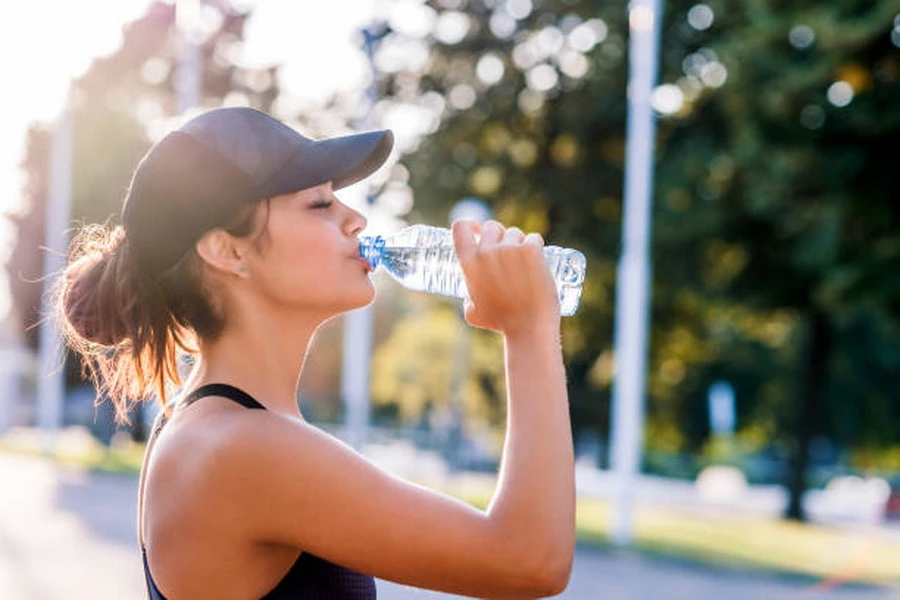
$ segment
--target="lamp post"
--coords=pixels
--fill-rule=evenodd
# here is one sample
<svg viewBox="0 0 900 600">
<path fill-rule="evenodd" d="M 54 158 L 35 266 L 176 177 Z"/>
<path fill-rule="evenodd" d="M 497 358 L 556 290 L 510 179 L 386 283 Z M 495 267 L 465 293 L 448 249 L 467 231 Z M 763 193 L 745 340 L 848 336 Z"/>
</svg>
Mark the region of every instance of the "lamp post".
<svg viewBox="0 0 900 600">
<path fill-rule="evenodd" d="M 617 487 L 611 534 L 614 544 L 628 545 L 633 540 L 633 515 L 634 487 L 640 466 L 643 437 L 644 403 L 649 307 L 651 206 L 653 175 L 654 115 L 651 105 L 651 95 L 657 79 L 659 38 L 662 0 L 632 0 L 629 6 L 629 24 L 630 28 L 627 139 L 622 240 L 622 247 L 618 269 L 615 326 L 615 375 L 612 400 L 611 463 L 616 476 Z"/>
<path fill-rule="evenodd" d="M 63 344 L 55 319 L 49 318 L 53 311 L 49 301 L 56 274 L 64 267 L 68 241 L 68 232 L 71 210 L 72 162 L 73 144 L 73 113 L 71 93 L 67 98 L 57 121 L 51 143 L 45 226 L 43 271 L 45 275 L 43 284 L 44 316 L 39 329 L 39 374 L 36 387 L 37 403 L 37 420 L 39 428 L 43 430 L 43 448 L 46 453 L 52 452 L 58 432 L 63 423 L 65 387 L 65 374 L 62 348 Z"/>
<path fill-rule="evenodd" d="M 343 316 L 343 344 L 341 394 L 344 403 L 346 418 L 345 438 L 348 444 L 358 451 L 363 451 L 367 442 L 370 417 L 370 395 L 369 391 L 370 369 L 370 361 L 374 323 L 373 307 L 370 305 L 347 313 Z M 364 114 L 356 123 L 357 128 L 366 130 L 374 128 L 374 107 L 378 98 L 377 71 L 373 59 L 379 43 L 389 31 L 384 23 L 375 21 L 361 31 L 363 48 L 370 68 L 371 78 L 367 91 L 367 105 Z M 367 207 L 373 206 L 374 200 L 371 189 L 367 194 Z"/>
</svg>

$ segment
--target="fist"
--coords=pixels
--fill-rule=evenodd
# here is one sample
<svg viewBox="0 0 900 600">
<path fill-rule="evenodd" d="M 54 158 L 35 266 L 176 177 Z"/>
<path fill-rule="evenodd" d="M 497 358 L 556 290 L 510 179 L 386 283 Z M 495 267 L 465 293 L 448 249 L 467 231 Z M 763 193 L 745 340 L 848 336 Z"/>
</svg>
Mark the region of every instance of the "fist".
<svg viewBox="0 0 900 600">
<path fill-rule="evenodd" d="M 465 307 L 466 320 L 471 325 L 510 334 L 538 325 L 554 324 L 558 327 L 560 317 L 557 292 L 543 255 L 544 242 L 541 236 L 535 233 L 525 234 L 516 227 L 507 228 L 495 221 L 487 221 L 482 226 L 472 221 L 456 221 L 452 227 L 455 249 L 469 292 Z"/>
</svg>

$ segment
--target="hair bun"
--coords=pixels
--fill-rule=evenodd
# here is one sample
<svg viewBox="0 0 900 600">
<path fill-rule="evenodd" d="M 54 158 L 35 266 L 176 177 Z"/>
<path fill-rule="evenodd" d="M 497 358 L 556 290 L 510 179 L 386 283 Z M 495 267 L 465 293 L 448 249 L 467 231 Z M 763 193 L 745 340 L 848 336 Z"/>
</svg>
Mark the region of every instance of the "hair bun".
<svg viewBox="0 0 900 600">
<path fill-rule="evenodd" d="M 129 284 L 133 276 L 128 267 L 128 245 L 121 227 L 110 228 L 97 226 L 84 229 L 72 242 L 72 261 L 62 274 L 59 306 L 66 336 L 73 345 L 80 346 L 78 342 L 111 346 L 119 345 L 130 337 L 128 316 L 135 291 Z"/>
</svg>

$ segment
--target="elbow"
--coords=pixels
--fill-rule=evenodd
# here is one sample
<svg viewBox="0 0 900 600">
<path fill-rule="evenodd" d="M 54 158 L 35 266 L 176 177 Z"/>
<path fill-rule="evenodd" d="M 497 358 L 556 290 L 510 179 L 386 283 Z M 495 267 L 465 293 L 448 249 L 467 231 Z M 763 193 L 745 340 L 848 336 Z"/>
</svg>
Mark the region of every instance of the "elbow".
<svg viewBox="0 0 900 600">
<path fill-rule="evenodd" d="M 530 597 L 547 597 L 559 595 L 564 592 L 568 585 L 571 576 L 574 554 L 574 547 L 568 546 L 554 548 L 541 553 L 529 569 L 529 575 L 527 579 L 529 588 L 527 592 Z"/>
</svg>

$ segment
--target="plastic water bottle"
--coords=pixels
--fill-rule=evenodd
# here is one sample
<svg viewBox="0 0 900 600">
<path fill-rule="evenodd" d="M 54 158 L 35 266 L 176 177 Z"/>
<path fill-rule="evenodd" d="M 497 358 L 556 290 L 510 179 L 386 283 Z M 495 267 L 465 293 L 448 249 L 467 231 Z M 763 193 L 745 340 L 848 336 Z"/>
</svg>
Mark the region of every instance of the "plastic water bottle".
<svg viewBox="0 0 900 600">
<path fill-rule="evenodd" d="M 392 277 L 409 289 L 460 298 L 468 297 L 464 276 L 456 257 L 452 234 L 449 229 L 422 225 L 412 225 L 386 238 L 381 236 L 360 238 L 360 254 L 375 268 L 380 266 L 386 269 Z M 544 246 L 544 256 L 557 288 L 561 315 L 568 316 L 574 314 L 579 304 L 586 266 L 586 259 L 580 251 L 553 246 Z"/>
</svg>

